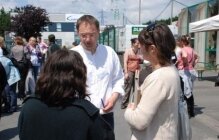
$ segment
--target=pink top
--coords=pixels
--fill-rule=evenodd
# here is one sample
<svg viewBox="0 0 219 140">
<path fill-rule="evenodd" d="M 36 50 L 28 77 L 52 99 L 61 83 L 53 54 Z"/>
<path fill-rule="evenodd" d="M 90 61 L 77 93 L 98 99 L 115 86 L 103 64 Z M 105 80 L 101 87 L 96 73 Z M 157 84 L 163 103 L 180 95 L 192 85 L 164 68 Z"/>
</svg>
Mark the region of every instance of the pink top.
<svg viewBox="0 0 219 140">
<path fill-rule="evenodd" d="M 182 48 L 182 52 L 181 54 L 178 58 L 178 63 L 177 68 L 180 70 L 190 70 L 194 69 L 194 66 L 196 58 L 195 53 L 193 49 L 194 48 L 188 47 L 190 46 L 186 46 Z"/>
<path fill-rule="evenodd" d="M 138 55 L 138 51 L 135 52 L 133 49 L 134 48 L 130 48 L 126 49 L 124 56 L 124 65 L 125 73 L 129 71 L 134 72 L 135 72 L 135 71 L 140 69 L 140 64 L 139 66 L 141 59 L 141 58 L 139 54 Z"/>
<path fill-rule="evenodd" d="M 128 57 L 127 66 L 127 70 L 130 71 L 134 72 L 139 69 L 140 69 L 140 64 L 139 66 L 140 60 L 140 58 L 136 55 L 129 55 Z"/>
</svg>

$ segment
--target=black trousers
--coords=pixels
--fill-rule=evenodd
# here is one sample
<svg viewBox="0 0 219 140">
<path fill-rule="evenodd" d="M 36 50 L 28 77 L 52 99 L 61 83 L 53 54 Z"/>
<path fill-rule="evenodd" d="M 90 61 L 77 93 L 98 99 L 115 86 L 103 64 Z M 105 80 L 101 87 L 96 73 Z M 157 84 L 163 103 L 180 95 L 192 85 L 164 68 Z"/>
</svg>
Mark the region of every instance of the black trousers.
<svg viewBox="0 0 219 140">
<path fill-rule="evenodd" d="M 114 113 L 112 112 L 109 113 L 101 115 L 103 118 L 112 128 L 114 131 Z"/>
<path fill-rule="evenodd" d="M 187 105 L 188 113 L 190 117 L 194 117 L 194 101 L 193 92 L 192 94 L 188 99 L 185 95 L 184 98 L 186 101 Z M 181 88 L 184 94 L 184 84 L 181 76 L 180 78 Z"/>
<path fill-rule="evenodd" d="M 135 84 L 134 86 L 135 80 L 135 72 L 133 72 L 129 71 L 128 74 L 129 77 L 130 78 L 126 79 L 125 80 L 124 86 L 125 94 L 122 99 L 121 109 L 122 107 L 122 109 L 126 108 L 130 100 L 130 96 L 131 97 L 133 96 L 134 88 Z"/>
<path fill-rule="evenodd" d="M 187 99 L 185 95 L 184 98 L 185 99 L 187 103 L 188 113 L 190 117 L 194 117 L 195 113 L 194 115 L 194 98 L 192 93 L 192 96 L 188 98 Z"/>
<path fill-rule="evenodd" d="M 18 67 L 18 69 L 20 73 L 21 78 L 18 82 L 18 97 L 20 98 L 24 98 L 25 96 L 25 82 L 27 75 L 28 71 L 28 67 L 24 65 L 26 64 L 19 62 Z"/>
</svg>

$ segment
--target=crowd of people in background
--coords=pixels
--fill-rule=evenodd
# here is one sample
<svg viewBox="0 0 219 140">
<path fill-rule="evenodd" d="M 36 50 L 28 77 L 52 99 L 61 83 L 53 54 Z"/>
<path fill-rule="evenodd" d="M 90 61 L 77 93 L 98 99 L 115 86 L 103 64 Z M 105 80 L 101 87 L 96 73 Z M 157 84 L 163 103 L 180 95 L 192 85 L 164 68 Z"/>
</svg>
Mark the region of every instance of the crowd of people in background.
<svg viewBox="0 0 219 140">
<path fill-rule="evenodd" d="M 131 127 L 132 131 L 131 140 L 142 140 L 163 139 L 174 140 L 178 139 L 178 100 L 182 90 L 188 105 L 188 112 L 190 117 L 194 117 L 194 106 L 193 83 L 197 76 L 194 67 L 198 61 L 198 55 L 192 48 L 190 42 L 190 37 L 187 35 L 183 35 L 176 40 L 167 25 L 161 24 L 152 24 L 141 31 L 138 37 L 131 39 L 131 47 L 125 51 L 124 58 L 124 69 L 122 69 L 119 59 L 115 51 L 109 46 L 98 44 L 99 32 L 100 32 L 99 21 L 91 15 L 84 15 L 77 20 L 76 26 L 78 34 L 80 38 L 80 44 L 73 42 L 71 50 L 61 49 L 60 45 L 56 44 L 56 39 L 53 34 L 48 36 L 48 44 L 43 41 L 41 37 L 37 37 L 31 36 L 27 42 L 21 37 L 17 35 L 14 39 L 14 45 L 9 53 L 4 45 L 4 38 L 0 36 L 0 72 L 1 76 L 0 85 L 1 100 L 3 105 L 2 111 L 9 113 L 17 112 L 17 98 L 25 99 L 19 119 L 19 136 L 21 140 L 28 139 L 81 139 L 93 139 L 97 140 L 107 139 L 111 140 L 115 139 L 113 132 L 114 126 L 114 106 L 121 95 L 122 99 L 121 108 L 126 110 L 124 115 L 125 119 Z M 133 103 L 132 96 L 133 93 L 135 72 L 141 70 L 140 63 L 147 62 L 152 71 L 144 80 L 140 88 L 141 96 L 139 103 Z M 183 85 L 181 89 L 180 77 Z M 34 114 L 38 114 L 37 118 Z"/>
<path fill-rule="evenodd" d="M 28 43 L 24 38 L 20 36 L 14 37 L 13 42 L 13 47 L 9 50 L 5 45 L 4 38 L 0 36 L 0 62 L 3 67 L 6 74 L 6 78 L 4 78 L 2 73 L 1 79 L 2 81 L 6 79 L 7 83 L 3 88 L 2 84 L 1 99 L 2 103 L 1 104 L 2 108 L 2 112 L 8 113 L 12 113 L 17 111 L 17 98 L 24 99 L 25 97 L 35 93 L 35 87 L 37 79 L 39 75 L 40 70 L 44 63 L 47 57 L 54 52 L 60 49 L 61 47 L 55 43 L 55 36 L 51 34 L 48 38 L 49 42 L 47 45 L 40 37 L 35 37 L 33 36 L 29 38 Z"/>
</svg>

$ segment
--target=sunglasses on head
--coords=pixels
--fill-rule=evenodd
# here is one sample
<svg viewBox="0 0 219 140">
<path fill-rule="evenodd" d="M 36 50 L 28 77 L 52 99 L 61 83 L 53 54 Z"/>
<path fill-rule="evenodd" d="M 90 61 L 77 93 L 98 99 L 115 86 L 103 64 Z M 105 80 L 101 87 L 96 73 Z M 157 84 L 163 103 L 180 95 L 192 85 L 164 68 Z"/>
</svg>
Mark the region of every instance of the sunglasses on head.
<svg viewBox="0 0 219 140">
<path fill-rule="evenodd" d="M 148 33 L 151 37 L 154 45 L 155 42 L 153 32 L 156 26 L 156 23 L 152 23 L 148 25 L 144 30 L 148 32 Z"/>
<path fill-rule="evenodd" d="M 149 32 L 154 30 L 156 25 L 156 23 L 152 23 L 148 25 L 145 29 L 145 30 Z"/>
</svg>

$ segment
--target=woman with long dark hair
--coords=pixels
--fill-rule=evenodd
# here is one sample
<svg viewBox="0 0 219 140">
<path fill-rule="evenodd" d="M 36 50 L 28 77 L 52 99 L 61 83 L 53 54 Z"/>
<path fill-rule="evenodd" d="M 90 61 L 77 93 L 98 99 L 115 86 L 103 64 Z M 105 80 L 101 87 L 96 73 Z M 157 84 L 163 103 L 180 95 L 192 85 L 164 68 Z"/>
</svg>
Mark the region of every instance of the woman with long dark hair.
<svg viewBox="0 0 219 140">
<path fill-rule="evenodd" d="M 132 129 L 132 133 L 131 140 L 157 140 L 161 139 L 166 140 L 178 140 L 178 133 L 177 129 L 178 125 L 178 104 L 180 89 L 180 81 L 178 71 L 172 63 L 171 57 L 174 52 L 175 46 L 175 40 L 170 30 L 167 25 L 161 24 L 152 24 L 145 29 L 140 32 L 138 38 L 143 56 L 144 59 L 150 62 L 153 70 L 151 74 L 147 76 L 147 77 L 141 87 L 141 97 L 140 101 L 138 105 L 133 104 L 129 104 L 125 112 L 125 119 L 130 125 Z"/>
</svg>

